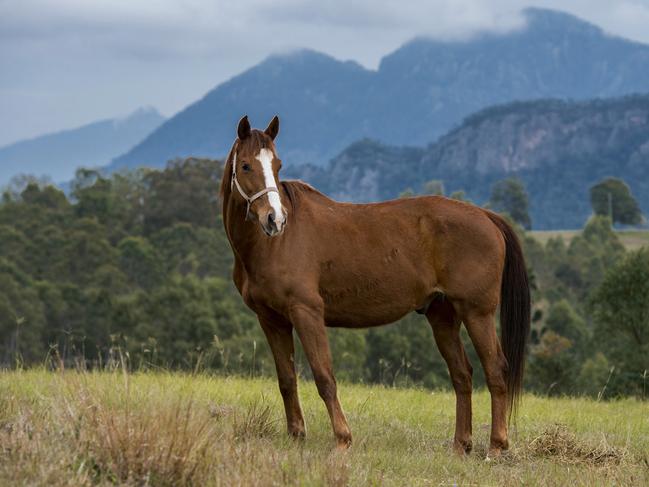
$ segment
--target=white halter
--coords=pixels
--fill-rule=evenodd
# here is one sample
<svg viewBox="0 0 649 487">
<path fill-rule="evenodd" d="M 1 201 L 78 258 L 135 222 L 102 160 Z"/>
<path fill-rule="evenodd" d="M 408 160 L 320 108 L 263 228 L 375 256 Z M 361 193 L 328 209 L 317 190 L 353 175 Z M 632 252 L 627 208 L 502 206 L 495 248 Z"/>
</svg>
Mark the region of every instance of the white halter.
<svg viewBox="0 0 649 487">
<path fill-rule="evenodd" d="M 236 151 L 233 155 L 232 166 L 231 192 L 234 185 L 247 203 L 245 218 L 247 220 L 249 215 L 251 204 L 256 200 L 262 196 L 270 192 L 276 192 L 279 194 L 278 188 L 271 187 L 265 188 L 251 196 L 248 196 L 242 188 L 236 176 Z"/>
</svg>

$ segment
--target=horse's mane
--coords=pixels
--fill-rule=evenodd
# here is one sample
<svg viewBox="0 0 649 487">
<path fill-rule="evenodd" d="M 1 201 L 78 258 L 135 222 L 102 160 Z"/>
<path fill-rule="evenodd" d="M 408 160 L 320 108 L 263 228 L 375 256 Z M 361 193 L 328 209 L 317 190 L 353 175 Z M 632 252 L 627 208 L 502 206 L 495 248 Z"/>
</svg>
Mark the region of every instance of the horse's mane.
<svg viewBox="0 0 649 487">
<path fill-rule="evenodd" d="M 328 200 L 329 198 L 309 184 L 299 180 L 287 180 L 279 182 L 280 184 L 287 194 L 293 212 L 297 210 L 302 199 L 306 197 L 314 197 Z"/>
<path fill-rule="evenodd" d="M 230 192 L 230 187 L 232 176 L 232 161 L 233 155 L 238 143 L 238 139 L 236 139 L 231 148 L 226 159 L 224 164 L 220 187 L 219 195 L 223 205 L 229 196 Z"/>
</svg>

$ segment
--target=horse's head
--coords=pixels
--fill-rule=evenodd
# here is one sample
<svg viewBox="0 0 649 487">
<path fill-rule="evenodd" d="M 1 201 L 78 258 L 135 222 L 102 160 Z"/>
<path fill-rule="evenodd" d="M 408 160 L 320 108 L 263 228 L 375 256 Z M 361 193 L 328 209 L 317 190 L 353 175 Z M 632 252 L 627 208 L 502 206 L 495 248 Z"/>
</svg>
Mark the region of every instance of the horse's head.
<svg viewBox="0 0 649 487">
<path fill-rule="evenodd" d="M 234 146 L 232 157 L 232 177 L 231 181 L 232 197 L 242 199 L 246 205 L 245 219 L 257 219 L 265 233 L 269 236 L 275 236 L 282 233 L 287 217 L 287 212 L 281 201 L 281 195 L 278 188 L 278 173 L 281 167 L 281 161 L 277 156 L 274 141 L 279 131 L 279 118 L 275 116 L 264 131 L 251 129 L 247 116 L 244 116 L 239 122 L 237 131 L 238 139 Z"/>
</svg>

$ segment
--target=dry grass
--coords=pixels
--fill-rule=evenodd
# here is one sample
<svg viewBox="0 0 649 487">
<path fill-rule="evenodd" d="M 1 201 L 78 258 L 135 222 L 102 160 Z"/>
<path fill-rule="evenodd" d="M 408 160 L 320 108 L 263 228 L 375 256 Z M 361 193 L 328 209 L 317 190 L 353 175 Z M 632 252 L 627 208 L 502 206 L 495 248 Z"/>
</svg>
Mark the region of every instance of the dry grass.
<svg viewBox="0 0 649 487">
<path fill-rule="evenodd" d="M 276 420 L 273 419 L 273 411 L 270 405 L 260 401 L 256 401 L 243 411 L 235 414 L 233 418 L 233 428 L 234 438 L 238 440 L 248 440 L 254 438 L 271 438 L 277 435 Z"/>
<path fill-rule="evenodd" d="M 576 435 L 571 432 L 566 425 L 557 424 L 549 427 L 540 435 L 532 440 L 527 448 L 532 455 L 543 458 L 551 458 L 559 462 L 567 464 L 585 464 L 607 466 L 612 465 L 633 464 L 635 460 L 627 447 L 620 448 L 610 445 L 603 435 L 599 443 L 592 443 L 580 440 Z"/>
<path fill-rule="evenodd" d="M 475 394 L 475 452 L 464 460 L 449 452 L 454 414 L 453 394 L 410 389 L 402 390 L 341 384 L 340 390 L 356 440 L 350 452 L 335 451 L 328 418 L 313 384 L 304 383 L 301 392 L 308 430 L 307 440 L 296 443 L 285 436 L 283 410 L 275 382 L 267 378 L 253 380 L 157 373 L 132 374 L 29 371 L 0 373 L 0 485 L 325 485 L 329 486 L 364 485 L 600 485 L 604 484 L 645 485 L 649 482 L 649 405 L 635 400 L 600 402 L 584 399 L 551 399 L 526 396 L 512 437 L 513 449 L 501 461 L 485 462 L 489 425 L 489 396 L 483 392 Z"/>
</svg>

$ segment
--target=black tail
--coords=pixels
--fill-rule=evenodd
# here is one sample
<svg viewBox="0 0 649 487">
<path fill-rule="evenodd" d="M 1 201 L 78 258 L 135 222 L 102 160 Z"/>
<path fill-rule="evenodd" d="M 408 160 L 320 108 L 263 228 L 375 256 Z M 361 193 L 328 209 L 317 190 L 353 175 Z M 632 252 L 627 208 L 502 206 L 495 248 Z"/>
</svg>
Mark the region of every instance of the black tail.
<svg viewBox="0 0 649 487">
<path fill-rule="evenodd" d="M 506 377 L 510 416 L 515 413 L 522 388 L 527 340 L 530 332 L 531 310 L 530 293 L 527 270 L 523 253 L 518 237 L 512 228 L 504 219 L 492 212 L 488 212 L 489 218 L 497 225 L 504 237 L 506 246 L 506 253 L 501 286 L 500 322 L 501 330 L 501 345 L 508 364 L 508 369 Z"/>
</svg>

